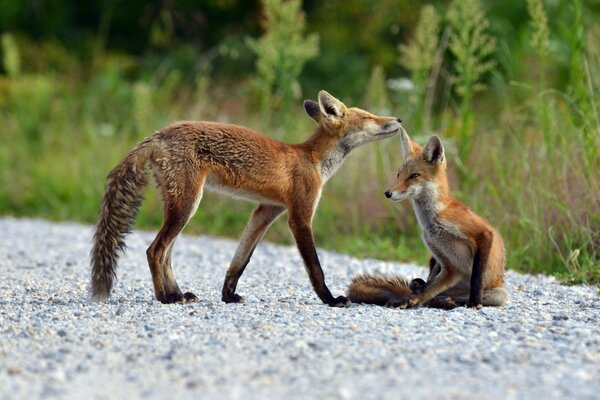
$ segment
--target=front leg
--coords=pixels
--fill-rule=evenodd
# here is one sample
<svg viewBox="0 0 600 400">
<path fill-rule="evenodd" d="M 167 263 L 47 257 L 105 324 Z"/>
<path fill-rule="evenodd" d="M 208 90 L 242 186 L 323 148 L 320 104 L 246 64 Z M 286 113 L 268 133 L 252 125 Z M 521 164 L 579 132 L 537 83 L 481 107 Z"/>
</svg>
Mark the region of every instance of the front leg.
<svg viewBox="0 0 600 400">
<path fill-rule="evenodd" d="M 477 250 L 476 250 L 473 261 L 473 267 L 471 272 L 469 300 L 467 306 L 471 308 L 475 308 L 479 309 L 483 307 L 482 302 L 482 298 L 484 289 L 483 284 L 483 279 L 484 271 L 488 261 L 493 239 L 493 231 L 484 231 L 479 237 Z"/>
<path fill-rule="evenodd" d="M 321 267 L 315 246 L 310 220 L 291 213 L 289 221 L 289 225 L 298 247 L 300 253 L 302 257 L 312 285 L 315 292 L 322 301 L 330 306 L 337 307 L 347 307 L 351 302 L 344 296 L 333 297 L 325 282 L 324 274 Z"/>
<path fill-rule="evenodd" d="M 426 287 L 426 283 L 430 281 L 440 272 L 441 268 L 441 264 L 432 256 L 429 261 L 429 272 L 427 282 L 423 280 L 423 279 L 419 278 L 415 278 L 410 282 L 409 287 L 413 295 L 417 295 L 423 293 Z"/>
<path fill-rule="evenodd" d="M 434 276 L 430 276 L 422 292 L 413 294 L 410 298 L 399 303 L 396 303 L 391 306 L 395 307 L 404 308 L 418 306 L 426 303 L 449 288 L 455 286 L 461 279 L 461 275 L 450 266 L 442 266 L 438 261 L 437 265 L 440 268 L 438 273 Z"/>
<path fill-rule="evenodd" d="M 226 275 L 222 291 L 222 301 L 229 303 L 238 303 L 243 301 L 243 297 L 235 293 L 238 281 L 245 269 L 257 245 L 261 240 L 270 224 L 286 209 L 282 206 L 260 204 L 253 213 L 249 221 L 241 238 L 237 249 Z"/>
</svg>

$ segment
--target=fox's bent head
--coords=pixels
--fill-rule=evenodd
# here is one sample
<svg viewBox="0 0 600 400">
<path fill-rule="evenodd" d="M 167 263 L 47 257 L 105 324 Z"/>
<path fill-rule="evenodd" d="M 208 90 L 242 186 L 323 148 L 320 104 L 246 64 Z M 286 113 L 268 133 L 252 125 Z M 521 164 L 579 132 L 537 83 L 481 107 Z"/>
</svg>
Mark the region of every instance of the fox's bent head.
<svg viewBox="0 0 600 400">
<path fill-rule="evenodd" d="M 401 127 L 401 119 L 396 117 L 391 117 L 377 116 L 358 108 L 348 108 L 340 101 L 324 90 L 320 90 L 318 97 L 318 102 L 311 100 L 304 100 L 304 108 L 307 113 L 331 138 L 336 140 L 347 152 L 369 142 L 390 137 L 397 133 Z"/>
<path fill-rule="evenodd" d="M 397 173 L 396 178 L 390 189 L 385 192 L 385 196 L 392 201 L 401 201 L 408 198 L 417 198 L 424 194 L 429 194 L 438 193 L 440 185 L 447 185 L 446 180 L 446 163 L 443 145 L 439 137 L 434 134 L 423 148 L 411 139 L 402 127 L 400 133 L 404 160 Z"/>
</svg>

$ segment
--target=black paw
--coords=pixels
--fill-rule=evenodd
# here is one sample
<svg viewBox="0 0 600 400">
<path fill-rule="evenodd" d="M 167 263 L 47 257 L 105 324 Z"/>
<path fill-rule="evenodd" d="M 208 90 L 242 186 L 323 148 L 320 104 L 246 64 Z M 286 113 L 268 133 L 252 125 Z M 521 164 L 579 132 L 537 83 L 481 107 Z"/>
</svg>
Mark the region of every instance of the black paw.
<svg viewBox="0 0 600 400">
<path fill-rule="evenodd" d="M 234 294 L 229 294 L 227 295 L 223 294 L 222 297 L 222 301 L 224 301 L 226 303 L 242 303 L 244 300 L 245 299 L 241 296 L 237 294 L 233 293 Z"/>
<path fill-rule="evenodd" d="M 347 307 L 351 304 L 351 302 L 347 297 L 343 296 L 338 296 L 338 297 L 327 302 L 326 302 L 329 306 L 334 307 L 338 307 L 342 308 Z"/>
<path fill-rule="evenodd" d="M 186 292 L 183 296 L 185 300 L 186 303 L 190 303 L 199 301 L 199 299 L 194 293 L 190 292 Z"/>
<path fill-rule="evenodd" d="M 404 309 L 418 306 L 421 303 L 415 298 L 405 298 L 407 299 L 389 300 L 385 305 L 385 307 L 392 308 L 397 308 Z"/>
<path fill-rule="evenodd" d="M 472 302 L 474 303 L 469 302 L 467 305 L 467 308 L 470 308 L 474 310 L 478 310 L 484 307 L 483 306 L 480 302 Z"/>
<path fill-rule="evenodd" d="M 190 292 L 183 293 L 179 292 L 172 293 L 166 294 L 164 298 L 159 301 L 164 304 L 173 304 L 177 303 L 182 304 L 190 303 L 198 301 L 198 297 L 194 294 Z"/>
<path fill-rule="evenodd" d="M 409 287 L 413 294 L 419 294 L 423 292 L 427 283 L 424 280 L 420 278 L 415 278 L 417 279 L 414 279 L 410 282 Z"/>
<path fill-rule="evenodd" d="M 390 308 L 399 308 L 404 309 L 408 307 L 408 299 L 403 299 L 401 300 L 390 300 L 386 302 L 385 307 Z"/>
<path fill-rule="evenodd" d="M 170 293 L 166 294 L 164 298 L 159 301 L 164 304 L 171 304 L 178 303 L 183 304 L 185 303 L 185 299 L 182 293 L 180 292 L 176 292 L 174 293 Z"/>
<path fill-rule="evenodd" d="M 447 310 L 451 310 L 460 306 L 464 306 L 464 303 L 460 304 L 457 300 L 449 296 L 445 297 L 438 296 L 432 299 L 425 304 L 429 307 Z"/>
</svg>

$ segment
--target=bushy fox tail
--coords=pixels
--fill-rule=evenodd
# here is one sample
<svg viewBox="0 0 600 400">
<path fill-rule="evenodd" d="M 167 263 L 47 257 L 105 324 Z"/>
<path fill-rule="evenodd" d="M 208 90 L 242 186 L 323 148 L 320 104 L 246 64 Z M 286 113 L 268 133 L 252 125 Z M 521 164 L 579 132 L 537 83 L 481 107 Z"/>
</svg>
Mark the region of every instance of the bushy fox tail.
<svg viewBox="0 0 600 400">
<path fill-rule="evenodd" d="M 390 301 L 396 301 L 408 298 L 412 292 L 410 288 L 410 281 L 404 277 L 399 275 L 394 276 L 379 274 L 368 274 L 366 273 L 353 278 L 347 292 L 347 297 L 351 302 L 381 305 L 385 305 Z"/>
<path fill-rule="evenodd" d="M 152 151 L 151 139 L 146 139 L 133 149 L 108 175 L 108 181 L 102 202 L 100 213 L 93 239 L 93 246 L 90 253 L 91 263 L 91 296 L 93 301 L 103 301 L 108 298 L 116 276 L 116 270 L 119 252 L 125 249 L 125 235 L 129 233 L 132 224 L 143 199 L 143 189 L 147 183 L 146 163 Z"/>
<path fill-rule="evenodd" d="M 395 302 L 408 299 L 412 295 L 411 281 L 400 275 L 368 274 L 366 273 L 353 278 L 347 292 L 347 296 L 350 301 L 357 303 L 364 303 L 384 306 L 391 302 Z M 458 291 L 450 289 L 426 302 L 424 306 L 443 309 L 452 309 L 457 307 L 467 305 L 469 298 L 468 290 L 462 289 Z M 482 300 L 483 306 L 501 306 L 505 304 L 509 297 L 508 293 L 505 288 L 501 287 L 484 289 Z"/>
</svg>

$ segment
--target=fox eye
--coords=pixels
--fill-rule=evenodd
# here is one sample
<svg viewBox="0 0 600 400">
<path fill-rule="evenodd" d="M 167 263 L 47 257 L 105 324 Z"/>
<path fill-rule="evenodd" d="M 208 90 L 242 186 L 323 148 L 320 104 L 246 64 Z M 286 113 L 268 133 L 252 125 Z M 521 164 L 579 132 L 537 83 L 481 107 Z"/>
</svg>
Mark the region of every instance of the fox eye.
<svg viewBox="0 0 600 400">
<path fill-rule="evenodd" d="M 421 175 L 418 173 L 412 173 L 409 177 L 408 179 L 410 180 L 418 178 Z"/>
</svg>

